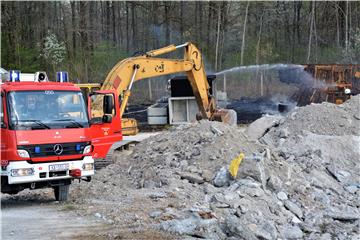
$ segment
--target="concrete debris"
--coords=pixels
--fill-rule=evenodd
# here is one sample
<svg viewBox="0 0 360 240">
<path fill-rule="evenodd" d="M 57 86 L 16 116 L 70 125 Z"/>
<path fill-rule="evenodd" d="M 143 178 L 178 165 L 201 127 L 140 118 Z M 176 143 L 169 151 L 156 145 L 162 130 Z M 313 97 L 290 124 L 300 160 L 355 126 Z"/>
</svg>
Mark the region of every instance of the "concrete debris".
<svg viewBox="0 0 360 240">
<path fill-rule="evenodd" d="M 285 116 L 265 116 L 251 124 L 245 132 L 238 127 L 215 122 L 203 121 L 192 124 L 178 126 L 146 140 L 135 146 L 133 154 L 127 155 L 118 155 L 115 163 L 97 172 L 90 185 L 82 185 L 73 191 L 84 196 L 94 208 L 88 210 L 93 214 L 99 212 L 118 223 L 155 228 L 174 234 L 181 239 L 201 238 L 213 239 L 355 239 L 359 235 L 360 209 L 360 151 L 360 122 L 356 115 L 360 110 L 360 96 L 354 96 L 342 105 L 325 103 L 296 108 Z M 228 169 L 231 161 L 242 152 L 246 155 L 240 166 L 236 179 L 231 178 Z M 127 171 L 131 165 L 131 171 Z"/>
<path fill-rule="evenodd" d="M 353 194 L 355 194 L 357 191 L 358 193 L 359 187 L 358 185 L 357 185 L 350 185 L 343 188 L 346 188 L 344 189 Z"/>
<path fill-rule="evenodd" d="M 285 226 L 281 228 L 280 233 L 281 231 L 281 236 L 285 239 L 302 239 L 303 237 L 303 233 L 301 229 L 297 226 Z"/>
<path fill-rule="evenodd" d="M 356 209 L 352 209 L 351 211 L 347 210 L 347 211 L 334 210 L 330 210 L 326 215 L 336 220 L 345 221 L 352 221 L 360 219 L 360 212 Z"/>
<path fill-rule="evenodd" d="M 285 205 L 284 203 L 286 209 L 287 209 L 293 213 L 299 218 L 301 219 L 303 216 L 303 214 L 301 208 L 299 206 L 292 202 L 287 200 L 286 202 L 285 200 Z"/>
<path fill-rule="evenodd" d="M 160 211 L 154 211 L 152 212 L 148 215 L 152 218 L 156 218 L 161 216 L 162 212 Z"/>
<path fill-rule="evenodd" d="M 248 226 L 258 239 L 265 239 L 269 240 L 273 239 L 277 239 L 277 230 L 273 222 L 271 221 L 266 220 L 262 220 L 254 224 L 249 224 Z"/>
<path fill-rule="evenodd" d="M 180 220 L 176 219 L 168 221 L 161 222 L 160 227 L 162 230 L 167 231 L 174 234 L 194 236 L 194 237 L 210 239 L 224 239 L 225 235 L 220 228 L 218 224 L 216 219 L 204 219 L 197 217 L 191 217 L 189 218 Z"/>
<path fill-rule="evenodd" d="M 229 236 L 234 236 L 238 238 L 250 240 L 256 240 L 258 239 L 253 231 L 251 231 L 247 225 L 240 222 L 240 219 L 234 216 L 230 216 L 225 220 L 226 231 Z"/>
<path fill-rule="evenodd" d="M 274 126 L 278 124 L 283 117 L 281 116 L 276 116 L 266 115 L 259 119 L 258 119 L 249 125 L 245 132 L 245 133 L 251 141 L 252 140 L 257 140 L 263 136 L 264 136 L 267 131 Z"/>
<path fill-rule="evenodd" d="M 168 195 L 164 192 L 151 192 L 148 196 L 153 199 L 164 198 Z"/>
<path fill-rule="evenodd" d="M 302 221 L 298 218 L 295 216 L 294 216 L 291 221 L 292 223 L 297 224 L 302 223 Z"/>
<path fill-rule="evenodd" d="M 224 133 L 220 130 L 214 126 L 211 125 L 210 128 L 211 131 L 215 134 L 219 136 L 223 135 Z"/>
<path fill-rule="evenodd" d="M 203 176 L 204 181 L 209 182 L 213 179 L 214 175 L 214 173 L 210 170 L 203 170 L 201 174 L 202 178 Z"/>
<path fill-rule="evenodd" d="M 277 198 L 280 200 L 284 201 L 288 199 L 288 198 L 286 193 L 281 191 L 282 192 L 277 193 Z"/>
<path fill-rule="evenodd" d="M 279 132 L 279 137 L 282 138 L 287 138 L 289 136 L 289 132 L 287 128 L 283 128 L 285 129 L 281 129 Z"/>
<path fill-rule="evenodd" d="M 331 240 L 332 239 L 331 234 L 327 233 L 323 234 L 322 234 L 320 238 L 320 240 Z"/>
<path fill-rule="evenodd" d="M 249 177 L 254 179 L 259 182 L 265 184 L 269 177 L 269 172 L 265 166 L 264 163 L 265 159 L 261 156 L 252 155 L 245 157 L 241 163 L 238 172 L 238 177 L 241 178 Z"/>
<path fill-rule="evenodd" d="M 216 174 L 214 179 L 213 182 L 214 186 L 219 187 L 228 186 L 230 183 L 230 177 L 231 177 L 229 173 L 227 168 L 226 167 L 222 167 Z"/>
<path fill-rule="evenodd" d="M 192 183 L 196 183 L 199 184 L 204 183 L 204 179 L 200 176 L 196 174 L 188 173 L 181 173 L 181 175 L 180 173 L 181 179 L 186 179 L 190 182 Z"/>
</svg>

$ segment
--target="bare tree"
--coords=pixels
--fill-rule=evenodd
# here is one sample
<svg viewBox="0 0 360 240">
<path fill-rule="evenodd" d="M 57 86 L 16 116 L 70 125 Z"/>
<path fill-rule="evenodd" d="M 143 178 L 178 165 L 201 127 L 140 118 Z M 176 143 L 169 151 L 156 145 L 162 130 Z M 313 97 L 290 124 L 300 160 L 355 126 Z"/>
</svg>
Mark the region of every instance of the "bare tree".
<svg viewBox="0 0 360 240">
<path fill-rule="evenodd" d="M 221 19 L 221 6 L 219 3 L 218 8 L 217 12 L 218 10 L 217 26 L 217 35 L 216 39 L 215 56 L 215 71 L 217 71 L 218 67 L 218 59 L 219 49 L 220 35 Z"/>
<path fill-rule="evenodd" d="M 261 37 L 262 31 L 263 21 L 263 17 L 264 13 L 262 13 L 261 16 L 260 25 L 258 34 L 258 38 L 256 48 L 256 63 L 258 66 L 259 62 L 259 57 L 260 49 Z"/>
<path fill-rule="evenodd" d="M 248 16 L 248 11 L 250 3 L 250 1 L 248 1 L 246 7 L 244 20 L 243 29 L 242 39 L 241 52 L 240 65 L 243 65 L 243 60 L 245 48 L 245 42 L 246 32 L 246 28 Z"/>
<path fill-rule="evenodd" d="M 311 52 L 312 41 L 314 29 L 315 13 L 315 4 L 314 0 L 311 4 L 312 8 L 311 6 L 310 20 L 310 24 L 309 37 L 308 46 L 307 63 L 309 63 L 310 62 Z"/>
<path fill-rule="evenodd" d="M 129 1 L 124 2 L 110 1 L 92 1 L 84 2 L 71 0 L 54 2 L 13 2 L 1 1 L 1 25 L 2 29 L 1 62 L 3 67 L 11 69 L 26 69 L 23 71 L 37 71 L 41 69 L 53 71 L 52 67 L 39 54 L 44 47 L 44 39 L 49 29 L 58 39 L 64 42 L 67 55 L 60 68 L 67 68 L 71 76 L 87 79 L 92 77 L 96 81 L 101 81 L 111 66 L 117 62 L 120 57 L 130 56 L 133 51 L 158 48 L 166 44 L 177 44 L 184 41 L 196 41 L 203 54 L 208 69 L 219 71 L 237 64 L 259 64 L 263 62 L 286 62 L 301 63 L 314 61 L 329 62 L 337 62 L 346 53 L 348 62 L 354 62 L 353 43 L 356 31 L 360 26 L 360 5 L 350 1 L 320 2 L 314 0 L 310 2 L 296 1 L 292 3 L 286 2 L 243 2 L 209 1 L 205 2 Z M 157 83 L 152 81 L 152 88 L 156 89 Z"/>
<path fill-rule="evenodd" d="M 335 3 L 335 9 L 336 25 L 336 39 L 337 47 L 340 47 L 340 30 L 339 15 L 339 7 L 337 3 Z"/>
<path fill-rule="evenodd" d="M 348 22 L 349 22 L 348 18 L 349 8 L 349 4 L 348 0 L 346 2 L 346 9 L 344 14 L 345 16 L 345 51 L 348 52 L 349 42 L 349 26 Z"/>
</svg>

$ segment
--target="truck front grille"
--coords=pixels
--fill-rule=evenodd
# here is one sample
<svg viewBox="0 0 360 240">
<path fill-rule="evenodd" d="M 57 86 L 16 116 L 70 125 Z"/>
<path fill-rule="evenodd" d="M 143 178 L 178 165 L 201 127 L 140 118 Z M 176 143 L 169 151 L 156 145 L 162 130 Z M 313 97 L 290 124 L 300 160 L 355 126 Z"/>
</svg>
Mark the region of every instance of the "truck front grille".
<svg viewBox="0 0 360 240">
<path fill-rule="evenodd" d="M 85 147 L 86 146 L 90 144 L 90 142 L 76 142 L 74 143 L 45 144 L 33 145 L 19 145 L 18 147 L 19 151 L 21 149 L 28 151 L 29 154 L 31 158 L 37 157 L 58 156 L 64 156 L 69 155 L 82 154 Z M 61 150 L 63 151 L 59 151 L 59 146 Z M 56 145 L 60 145 L 58 146 L 54 146 Z"/>
</svg>

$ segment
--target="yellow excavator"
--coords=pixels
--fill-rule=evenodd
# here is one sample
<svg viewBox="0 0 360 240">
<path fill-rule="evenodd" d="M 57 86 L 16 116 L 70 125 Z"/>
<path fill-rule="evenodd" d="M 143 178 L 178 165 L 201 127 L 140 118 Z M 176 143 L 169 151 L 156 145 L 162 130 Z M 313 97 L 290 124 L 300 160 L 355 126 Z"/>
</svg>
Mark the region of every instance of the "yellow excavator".
<svg viewBox="0 0 360 240">
<path fill-rule="evenodd" d="M 120 116 L 122 117 L 128 103 L 131 92 L 134 82 L 144 79 L 177 73 L 186 73 L 195 97 L 199 110 L 197 116 L 197 120 L 206 119 L 224 122 L 232 125 L 236 124 L 237 118 L 235 110 L 217 109 L 215 97 L 210 95 L 208 82 L 204 67 L 202 56 L 198 48 L 193 44 L 188 42 L 179 46 L 171 45 L 158 49 L 149 51 L 142 55 L 133 57 L 127 58 L 117 63 L 108 74 L 103 84 L 76 84 L 83 90 L 90 92 L 95 88 L 97 90 L 111 90 L 115 89 L 122 98 L 120 110 Z M 122 135 L 136 135 L 138 132 L 137 120 L 129 118 L 122 118 Z M 176 59 L 158 58 L 157 56 L 172 52 L 183 47 L 185 51 L 183 59 Z M 102 106 L 99 103 L 99 110 Z"/>
</svg>

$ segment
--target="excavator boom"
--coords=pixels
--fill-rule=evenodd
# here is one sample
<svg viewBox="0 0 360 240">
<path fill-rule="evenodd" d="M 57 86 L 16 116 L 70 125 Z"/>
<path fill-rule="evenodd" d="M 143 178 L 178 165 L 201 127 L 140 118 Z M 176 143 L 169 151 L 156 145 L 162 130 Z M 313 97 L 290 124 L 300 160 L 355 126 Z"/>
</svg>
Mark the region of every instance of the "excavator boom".
<svg viewBox="0 0 360 240">
<path fill-rule="evenodd" d="M 172 45 L 159 49 L 150 51 L 141 56 L 128 58 L 121 61 L 115 65 L 106 78 L 102 87 L 103 90 L 116 89 L 119 94 L 124 94 L 124 97 L 121 108 L 121 115 L 122 115 L 127 104 L 127 103 L 133 83 L 139 80 L 182 72 L 186 73 L 188 77 L 200 110 L 202 117 L 208 119 L 211 117 L 213 111 L 216 109 L 215 102 L 208 94 L 209 88 L 200 51 L 191 43 L 187 43 L 179 46 Z M 155 58 L 157 56 L 177 50 L 182 47 L 186 48 L 185 49 L 184 59 L 177 59 Z"/>
<path fill-rule="evenodd" d="M 128 102 L 134 82 L 144 79 L 182 72 L 186 74 L 191 86 L 198 105 L 200 114 L 202 119 L 216 120 L 236 124 L 236 112 L 223 109 L 221 110 L 217 109 L 214 97 L 209 94 L 209 86 L 204 67 L 202 56 L 198 48 L 193 44 L 189 42 L 178 46 L 172 45 L 162 48 L 146 52 L 144 55 L 132 57 L 122 60 L 114 66 L 107 76 L 100 90 L 110 90 L 114 89 L 123 97 L 120 109 L 120 116 L 122 117 Z M 175 59 L 159 58 L 158 56 L 175 51 L 180 48 L 184 48 L 184 59 Z M 134 125 L 136 125 L 136 121 L 131 119 L 122 119 L 123 127 L 129 129 Z M 126 132 L 130 135 L 136 134 L 137 130 L 130 132 Z M 98 106 L 100 110 L 101 105 Z"/>
</svg>

